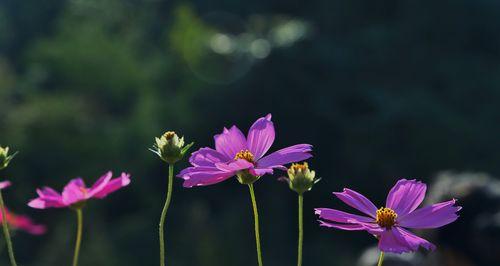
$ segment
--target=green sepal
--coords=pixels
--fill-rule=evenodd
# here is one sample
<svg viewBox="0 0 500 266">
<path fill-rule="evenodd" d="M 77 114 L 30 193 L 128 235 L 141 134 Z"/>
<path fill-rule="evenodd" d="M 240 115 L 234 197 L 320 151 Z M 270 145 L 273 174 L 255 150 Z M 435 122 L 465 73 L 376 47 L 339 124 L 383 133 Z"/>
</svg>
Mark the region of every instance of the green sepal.
<svg viewBox="0 0 500 266">
<path fill-rule="evenodd" d="M 80 201 L 70 205 L 69 208 L 73 210 L 77 210 L 82 209 L 86 206 L 86 202 L 87 201 L 84 200 Z"/>
<path fill-rule="evenodd" d="M 14 154 L 10 155 L 7 154 L 0 156 L 0 170 L 7 168 L 10 162 L 19 152 L 17 150 Z M 7 147 L 7 151 L 8 153 L 8 149 Z M 5 157 L 3 156 L 8 155 Z"/>
<path fill-rule="evenodd" d="M 184 156 L 187 152 L 187 151 L 196 143 L 192 142 L 188 144 L 180 150 L 182 151 L 181 152 L 182 156 Z"/>
<path fill-rule="evenodd" d="M 237 179 L 239 182 L 240 183 L 246 185 L 252 184 L 259 179 L 260 179 L 260 176 L 255 176 L 250 173 L 248 169 L 243 170 L 239 171 L 236 174 Z"/>
</svg>

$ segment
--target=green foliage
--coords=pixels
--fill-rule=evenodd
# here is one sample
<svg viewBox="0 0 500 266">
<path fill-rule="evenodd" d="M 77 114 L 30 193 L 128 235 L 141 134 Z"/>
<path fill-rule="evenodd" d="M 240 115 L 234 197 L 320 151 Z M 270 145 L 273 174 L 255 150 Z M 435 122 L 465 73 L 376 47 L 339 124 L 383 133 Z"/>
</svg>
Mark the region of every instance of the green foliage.
<svg viewBox="0 0 500 266">
<path fill-rule="evenodd" d="M 170 43 L 172 50 L 181 56 L 190 63 L 197 66 L 206 62 L 208 41 L 210 36 L 214 34 L 215 30 L 207 25 L 195 14 L 193 9 L 185 5 L 177 7 L 173 13 L 174 17 L 174 23 L 170 32 L 169 37 Z"/>
</svg>

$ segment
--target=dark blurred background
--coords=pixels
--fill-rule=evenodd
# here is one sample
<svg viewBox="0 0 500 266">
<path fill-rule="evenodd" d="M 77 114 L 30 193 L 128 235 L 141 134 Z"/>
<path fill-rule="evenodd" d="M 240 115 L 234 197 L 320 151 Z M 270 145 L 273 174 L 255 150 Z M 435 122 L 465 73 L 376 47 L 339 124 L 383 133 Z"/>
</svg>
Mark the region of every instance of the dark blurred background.
<svg viewBox="0 0 500 266">
<path fill-rule="evenodd" d="M 167 166 L 147 149 L 166 130 L 175 130 L 198 147 L 213 146 L 213 135 L 236 123 L 244 131 L 259 117 L 272 112 L 278 136 L 272 149 L 306 142 L 315 145 L 315 156 L 309 163 L 323 179 L 305 198 L 305 265 L 355 265 L 376 240 L 363 232 L 346 232 L 318 227 L 312 207 L 346 207 L 330 195 L 346 186 L 362 192 L 382 207 L 387 192 L 399 177 L 418 178 L 435 185 L 433 200 L 457 196 L 465 207 L 458 223 L 426 237 L 438 245 L 437 253 L 418 252 L 422 265 L 438 265 L 500 265 L 500 188 L 484 193 L 500 174 L 500 1 L 488 0 L 399 1 L 395 0 L 241 1 L 79 0 L 0 0 L 0 144 L 21 152 L 1 175 L 15 183 L 5 194 L 7 203 L 14 212 L 27 214 L 48 226 L 48 232 L 39 238 L 19 232 L 13 239 L 20 264 L 38 266 L 68 265 L 72 257 L 76 215 L 67 209 L 33 210 L 25 205 L 39 186 L 48 185 L 60 189 L 70 179 L 81 175 L 90 184 L 107 170 L 131 172 L 132 185 L 102 201 L 92 201 L 85 210 L 85 231 L 80 265 L 156 265 L 158 260 L 157 225 L 166 189 Z M 172 266 L 213 266 L 256 265 L 251 207 L 247 189 L 233 179 L 215 186 L 183 189 L 178 178 L 166 224 L 167 256 Z M 296 256 L 296 195 L 274 177 L 266 176 L 255 185 L 261 216 L 262 238 L 265 265 L 294 265 Z M 469 184 L 450 190 L 456 179 Z M 7 265 L 7 254 L 2 250 L 0 264 Z M 488 199 L 462 196 L 477 192 Z M 176 169 L 188 166 L 184 161 Z M 374 266 L 375 257 L 367 261 Z"/>
</svg>

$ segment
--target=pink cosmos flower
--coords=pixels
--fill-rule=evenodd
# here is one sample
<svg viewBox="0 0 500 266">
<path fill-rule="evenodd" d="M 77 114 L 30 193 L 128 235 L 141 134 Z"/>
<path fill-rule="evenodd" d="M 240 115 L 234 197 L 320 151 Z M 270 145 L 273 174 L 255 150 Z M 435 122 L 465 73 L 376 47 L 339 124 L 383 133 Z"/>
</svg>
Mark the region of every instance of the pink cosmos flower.
<svg viewBox="0 0 500 266">
<path fill-rule="evenodd" d="M 379 240 L 378 246 L 381 251 L 395 253 L 412 252 L 417 251 L 420 246 L 428 250 L 434 250 L 435 246 L 426 240 L 415 235 L 406 229 L 408 228 L 419 229 L 428 229 L 441 227 L 455 221 L 458 217 L 457 212 L 462 208 L 459 206 L 455 206 L 456 199 L 435 204 L 417 209 L 417 208 L 424 199 L 426 191 L 426 185 L 415 180 L 400 179 L 388 194 L 385 207 L 377 209 L 373 203 L 361 194 L 352 190 L 345 188 L 343 192 L 334 193 L 335 196 L 348 205 L 364 213 L 366 216 L 357 215 L 344 212 L 337 210 L 325 208 L 319 208 L 315 209 L 315 213 L 323 220 L 319 220 L 321 226 L 353 231 L 358 230 L 364 230 L 376 236 Z"/>
<path fill-rule="evenodd" d="M 18 215 L 11 212 L 7 209 L 5 209 L 8 224 L 14 229 L 16 229 L 21 230 L 34 235 L 40 235 L 45 233 L 46 229 L 45 225 L 42 225 L 34 223 L 28 216 L 22 215 Z M 2 215 L 0 211 L 0 222 L 3 224 L 4 220 Z"/>
<path fill-rule="evenodd" d="M 0 190 L 8 187 L 11 186 L 11 182 L 9 181 L 3 181 L 1 182 L 0 183 Z"/>
<path fill-rule="evenodd" d="M 38 235 L 42 234 L 46 232 L 46 228 L 44 225 L 36 224 L 27 216 L 21 215 L 17 215 L 11 212 L 6 208 L 5 210 L 8 224 L 13 228 L 22 230 L 34 235 Z M 0 184 L 0 190 L 4 189 L 12 185 L 10 181 L 2 181 Z M 4 221 L 2 213 L 0 211 L 0 223 L 3 223 Z"/>
<path fill-rule="evenodd" d="M 85 186 L 84 181 L 80 178 L 72 179 L 64 188 L 62 194 L 49 187 L 44 187 L 40 189 L 37 189 L 38 198 L 31 200 L 28 204 L 30 207 L 40 209 L 69 207 L 78 203 L 82 203 L 92 198 L 102 199 L 111 193 L 123 187 L 127 186 L 130 182 L 130 175 L 126 173 L 122 173 L 120 177 L 112 179 L 112 172 L 108 172 L 97 180 L 92 187 L 88 188 Z"/>
<path fill-rule="evenodd" d="M 271 120 L 271 113 L 266 116 L 258 119 L 251 127 L 246 138 L 243 134 L 235 125 L 229 129 L 225 128 L 221 134 L 215 136 L 215 150 L 207 147 L 200 149 L 192 154 L 189 160 L 192 166 L 181 171 L 178 176 L 184 179 L 184 187 L 202 186 L 215 184 L 223 181 L 242 172 L 255 177 L 259 177 L 265 174 L 272 174 L 275 168 L 286 170 L 284 164 L 305 160 L 311 157 L 312 146 L 308 144 L 299 144 L 282 149 L 268 155 L 264 156 L 274 142 L 275 136 L 274 124 Z"/>
</svg>

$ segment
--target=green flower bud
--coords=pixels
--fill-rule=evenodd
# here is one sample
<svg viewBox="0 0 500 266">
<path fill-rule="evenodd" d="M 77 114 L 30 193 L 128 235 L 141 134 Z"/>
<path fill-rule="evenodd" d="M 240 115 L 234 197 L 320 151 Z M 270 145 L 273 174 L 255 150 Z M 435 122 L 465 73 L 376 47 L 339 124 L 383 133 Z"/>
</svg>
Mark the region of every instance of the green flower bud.
<svg viewBox="0 0 500 266">
<path fill-rule="evenodd" d="M 302 194 L 307 191 L 311 190 L 314 184 L 320 180 L 315 178 L 315 171 L 311 171 L 308 166 L 307 162 L 301 163 L 293 164 L 288 170 L 288 176 L 287 180 L 290 188 L 300 194 Z"/>
<path fill-rule="evenodd" d="M 172 131 L 168 131 L 159 138 L 155 138 L 155 143 L 151 151 L 158 155 L 161 159 L 170 164 L 175 163 L 182 159 L 189 149 L 194 143 L 191 143 L 185 146 L 184 147 L 184 137 L 179 138 L 177 134 Z"/>
<path fill-rule="evenodd" d="M 14 158 L 17 153 L 17 152 L 11 155 L 9 155 L 9 147 L 5 147 L 5 148 L 0 146 L 0 170 L 1 170 L 7 167 L 12 159 Z"/>
</svg>

